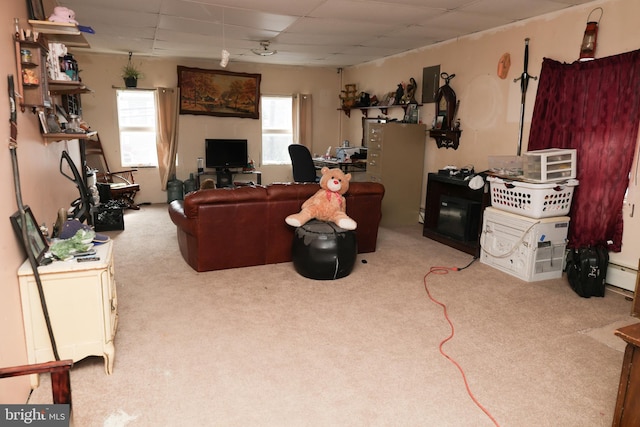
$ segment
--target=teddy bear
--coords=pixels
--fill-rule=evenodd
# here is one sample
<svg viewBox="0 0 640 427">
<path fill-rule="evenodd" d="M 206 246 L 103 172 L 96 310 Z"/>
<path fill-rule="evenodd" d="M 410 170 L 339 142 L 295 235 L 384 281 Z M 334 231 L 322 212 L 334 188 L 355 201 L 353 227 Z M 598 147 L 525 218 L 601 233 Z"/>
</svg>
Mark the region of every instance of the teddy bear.
<svg viewBox="0 0 640 427">
<path fill-rule="evenodd" d="M 355 230 L 358 224 L 346 214 L 346 201 L 343 195 L 348 191 L 351 174 L 346 174 L 339 168 L 330 169 L 324 166 L 321 170 L 320 189 L 302 204 L 302 208 L 300 212 L 286 217 L 285 222 L 290 225 L 296 227 L 300 227 L 309 221 L 314 218 L 323 221 L 329 221 L 334 223 L 339 227 L 348 230 Z"/>
<path fill-rule="evenodd" d="M 59 22 L 77 24 L 79 23 L 75 20 L 75 12 L 72 10 L 65 7 L 60 6 L 56 6 L 53 11 L 53 14 L 49 16 L 48 20 L 51 22 Z"/>
</svg>

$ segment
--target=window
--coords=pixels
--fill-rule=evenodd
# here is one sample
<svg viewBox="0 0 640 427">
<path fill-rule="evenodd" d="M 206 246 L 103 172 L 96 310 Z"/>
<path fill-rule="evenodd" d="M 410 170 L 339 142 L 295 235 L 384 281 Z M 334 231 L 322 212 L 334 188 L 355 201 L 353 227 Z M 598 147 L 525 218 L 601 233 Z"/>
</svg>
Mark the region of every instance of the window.
<svg viewBox="0 0 640 427">
<path fill-rule="evenodd" d="M 117 90 L 117 104 L 121 159 L 122 167 L 158 167 L 156 143 L 156 123 L 157 117 L 156 113 L 155 92 L 150 90 Z"/>
<path fill-rule="evenodd" d="M 261 111 L 262 119 L 262 165 L 272 165 L 289 164 L 291 163 L 288 151 L 288 146 L 293 143 L 293 122 L 292 118 L 293 104 L 293 96 L 263 96 L 261 97 L 262 107 Z"/>
</svg>

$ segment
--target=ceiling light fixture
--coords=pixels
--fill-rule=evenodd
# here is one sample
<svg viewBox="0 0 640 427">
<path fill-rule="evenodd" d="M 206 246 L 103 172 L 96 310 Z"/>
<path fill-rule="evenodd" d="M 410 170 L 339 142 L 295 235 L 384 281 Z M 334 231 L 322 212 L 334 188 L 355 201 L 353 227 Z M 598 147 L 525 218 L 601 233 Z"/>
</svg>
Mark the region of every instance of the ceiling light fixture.
<svg viewBox="0 0 640 427">
<path fill-rule="evenodd" d="M 270 56 L 275 54 L 278 52 L 275 50 L 270 50 L 269 48 L 270 42 L 268 41 L 262 41 L 260 42 L 261 48 L 252 49 L 251 51 L 255 54 L 261 56 Z"/>
</svg>

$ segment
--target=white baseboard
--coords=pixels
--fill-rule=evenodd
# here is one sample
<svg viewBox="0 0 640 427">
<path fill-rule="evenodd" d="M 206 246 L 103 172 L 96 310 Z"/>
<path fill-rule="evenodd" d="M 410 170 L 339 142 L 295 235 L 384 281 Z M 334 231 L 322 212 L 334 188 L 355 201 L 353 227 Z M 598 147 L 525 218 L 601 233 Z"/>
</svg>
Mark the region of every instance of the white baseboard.
<svg viewBox="0 0 640 427">
<path fill-rule="evenodd" d="M 609 262 L 606 277 L 606 283 L 635 293 L 635 285 L 638 272 L 637 270 Z"/>
</svg>

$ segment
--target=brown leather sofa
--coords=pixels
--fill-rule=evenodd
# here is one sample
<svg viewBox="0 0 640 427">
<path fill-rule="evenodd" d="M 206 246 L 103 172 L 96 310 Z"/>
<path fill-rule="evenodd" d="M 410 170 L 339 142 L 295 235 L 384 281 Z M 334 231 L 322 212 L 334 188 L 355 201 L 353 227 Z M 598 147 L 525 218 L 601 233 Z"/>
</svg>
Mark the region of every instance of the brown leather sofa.
<svg viewBox="0 0 640 427">
<path fill-rule="evenodd" d="M 292 260 L 291 251 L 295 229 L 285 223 L 286 216 L 299 211 L 303 202 L 319 189 L 319 185 L 312 183 L 279 183 L 266 186 L 250 186 L 231 189 L 227 188 L 200 190 L 187 194 L 183 200 L 172 201 L 168 208 L 171 219 L 176 224 L 179 247 L 184 258 L 191 267 L 199 272 L 231 268 L 287 262 Z M 346 196 L 347 214 L 357 222 L 356 234 L 359 253 L 375 252 L 376 248 L 378 229 L 381 218 L 381 204 L 384 193 L 383 184 L 370 182 L 352 182 Z"/>
</svg>

